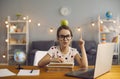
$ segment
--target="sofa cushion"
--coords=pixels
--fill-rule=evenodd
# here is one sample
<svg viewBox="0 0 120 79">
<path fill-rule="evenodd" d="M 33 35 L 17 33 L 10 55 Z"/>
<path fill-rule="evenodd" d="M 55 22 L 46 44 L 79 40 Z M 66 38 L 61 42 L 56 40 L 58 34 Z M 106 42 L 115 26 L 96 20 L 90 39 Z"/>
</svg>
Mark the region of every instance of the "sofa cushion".
<svg viewBox="0 0 120 79">
<path fill-rule="evenodd" d="M 79 52 L 80 54 L 81 52 L 78 42 L 78 41 L 72 41 L 72 47 L 77 49 Z"/>
<path fill-rule="evenodd" d="M 32 49 L 35 49 L 44 51 L 49 50 L 49 48 L 54 45 L 55 45 L 55 42 L 52 40 L 48 41 L 33 41 L 32 44 Z"/>
<path fill-rule="evenodd" d="M 95 52 L 97 48 L 97 45 L 95 41 L 85 41 L 85 47 L 87 54 L 90 50 L 91 52 L 91 49 L 94 49 Z"/>
<path fill-rule="evenodd" d="M 86 53 L 89 54 L 96 55 L 97 51 L 97 50 L 93 48 L 89 50 L 90 51 Z"/>
</svg>

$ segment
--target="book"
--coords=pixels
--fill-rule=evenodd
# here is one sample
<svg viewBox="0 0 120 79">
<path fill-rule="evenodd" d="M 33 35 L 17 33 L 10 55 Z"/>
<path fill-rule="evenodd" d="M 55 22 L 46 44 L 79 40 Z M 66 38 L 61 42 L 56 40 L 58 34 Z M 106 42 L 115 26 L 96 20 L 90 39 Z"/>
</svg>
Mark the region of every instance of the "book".
<svg viewBox="0 0 120 79">
<path fill-rule="evenodd" d="M 47 72 L 51 72 L 58 71 L 73 71 L 73 68 L 69 68 L 61 67 L 47 67 Z"/>
<path fill-rule="evenodd" d="M 75 65 L 72 63 L 67 63 L 69 62 L 65 63 L 59 63 L 51 62 L 47 65 L 49 66 L 62 67 L 73 67 Z"/>
<path fill-rule="evenodd" d="M 50 62 L 47 66 L 47 71 L 72 71 L 74 66 L 74 63 L 68 62 L 64 63 L 60 63 Z"/>
</svg>

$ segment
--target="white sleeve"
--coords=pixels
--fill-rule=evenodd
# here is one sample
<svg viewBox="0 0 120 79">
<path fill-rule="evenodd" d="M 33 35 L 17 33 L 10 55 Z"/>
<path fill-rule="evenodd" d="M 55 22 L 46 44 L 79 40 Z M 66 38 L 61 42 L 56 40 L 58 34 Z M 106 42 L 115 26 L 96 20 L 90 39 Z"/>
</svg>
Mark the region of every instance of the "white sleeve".
<svg viewBox="0 0 120 79">
<path fill-rule="evenodd" d="M 74 57 L 76 54 L 78 54 L 80 53 L 76 50 L 78 49 L 72 48 L 72 50 L 71 50 Z"/>
<path fill-rule="evenodd" d="M 54 46 L 50 47 L 50 49 L 48 50 L 48 54 L 52 57 L 54 56 L 55 52 L 55 50 L 56 46 Z"/>
</svg>

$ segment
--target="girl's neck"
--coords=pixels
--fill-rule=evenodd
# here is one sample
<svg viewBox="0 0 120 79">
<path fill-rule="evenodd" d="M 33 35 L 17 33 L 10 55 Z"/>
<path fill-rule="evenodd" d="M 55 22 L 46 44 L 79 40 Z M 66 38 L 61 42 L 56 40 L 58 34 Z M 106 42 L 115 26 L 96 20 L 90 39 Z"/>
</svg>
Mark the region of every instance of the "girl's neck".
<svg viewBox="0 0 120 79">
<path fill-rule="evenodd" d="M 69 51 L 69 47 L 60 47 L 60 51 L 64 54 L 65 54 Z"/>
</svg>

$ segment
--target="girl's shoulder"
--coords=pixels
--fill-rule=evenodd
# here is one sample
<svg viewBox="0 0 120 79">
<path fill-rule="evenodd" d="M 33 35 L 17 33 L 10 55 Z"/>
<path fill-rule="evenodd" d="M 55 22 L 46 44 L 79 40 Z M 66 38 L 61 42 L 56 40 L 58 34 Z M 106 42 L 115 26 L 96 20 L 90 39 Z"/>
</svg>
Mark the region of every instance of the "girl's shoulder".
<svg viewBox="0 0 120 79">
<path fill-rule="evenodd" d="M 77 49 L 75 48 L 69 47 L 70 51 L 77 51 Z"/>
<path fill-rule="evenodd" d="M 58 46 L 51 46 L 50 49 L 54 50 L 58 49 Z"/>
</svg>

